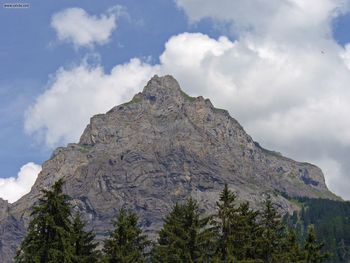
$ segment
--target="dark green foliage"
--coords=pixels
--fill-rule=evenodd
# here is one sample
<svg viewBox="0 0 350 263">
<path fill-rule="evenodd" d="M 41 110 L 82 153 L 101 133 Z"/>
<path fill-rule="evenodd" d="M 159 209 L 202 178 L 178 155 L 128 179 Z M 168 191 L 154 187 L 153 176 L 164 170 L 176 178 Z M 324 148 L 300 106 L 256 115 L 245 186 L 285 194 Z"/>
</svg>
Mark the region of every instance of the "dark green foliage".
<svg viewBox="0 0 350 263">
<path fill-rule="evenodd" d="M 281 242 L 281 252 L 276 255 L 275 256 L 275 260 L 280 263 L 292 263 L 290 262 L 299 263 L 305 263 L 306 255 L 305 251 L 304 250 L 301 246 L 296 233 L 294 229 L 288 229 L 286 234 Z"/>
<path fill-rule="evenodd" d="M 264 203 L 264 208 L 261 214 L 260 224 L 262 233 L 259 242 L 259 249 L 258 254 L 260 255 L 264 262 L 276 262 L 276 259 L 281 257 L 281 254 L 285 252 L 282 251 L 282 247 L 285 230 L 283 225 L 282 220 L 280 215 L 274 207 L 269 196 Z"/>
<path fill-rule="evenodd" d="M 250 262 L 246 260 L 254 260 L 256 253 L 257 239 L 260 229 L 256 221 L 259 212 L 251 210 L 248 203 L 242 203 L 237 207 L 235 194 L 229 190 L 226 184 L 220 196 L 220 201 L 217 203 L 218 211 L 216 215 L 214 215 L 214 219 L 212 223 L 215 227 L 218 236 L 216 256 L 223 262 L 235 262 L 235 260 Z"/>
<path fill-rule="evenodd" d="M 81 220 L 78 213 L 72 221 L 71 212 L 71 208 L 68 202 L 69 197 L 62 192 L 63 181 L 61 178 L 53 185 L 51 190 L 42 190 L 43 196 L 39 201 L 38 205 L 34 206 L 32 214 L 33 218 L 29 224 L 27 236 L 24 239 L 15 259 L 15 262 L 22 263 L 55 263 L 59 262 L 66 263 L 92 263 L 97 262 L 99 255 L 95 250 L 97 245 L 93 240 L 95 236 L 92 232 L 84 232 L 85 225 Z"/>
<path fill-rule="evenodd" d="M 307 233 L 308 225 L 310 224 L 314 225 L 315 232 L 318 240 L 324 243 L 323 251 L 327 251 L 331 252 L 331 256 L 326 262 L 338 263 L 339 262 L 350 262 L 350 203 L 348 202 L 338 201 L 323 199 L 296 198 L 296 200 L 302 204 L 302 208 L 299 213 L 296 221 L 294 215 L 286 218 L 285 220 L 288 225 L 296 229 L 299 238 L 304 239 L 307 237 Z"/>
<path fill-rule="evenodd" d="M 214 251 L 213 242 L 214 238 L 213 231 L 208 226 L 209 218 L 200 218 L 200 214 L 198 210 L 198 205 L 194 200 L 190 199 L 184 204 L 176 204 L 170 214 L 165 218 L 163 227 L 159 233 L 158 243 L 154 248 L 152 252 L 152 262 L 173 263 L 179 263 L 186 262 L 190 263 L 195 262 L 212 262 L 211 259 Z"/>
<path fill-rule="evenodd" d="M 77 213 L 73 220 L 72 227 L 72 239 L 74 251 L 73 263 L 90 263 L 97 262 L 100 256 L 100 252 L 96 251 L 97 244 L 98 243 L 94 242 L 95 234 L 92 232 L 84 232 L 85 224 L 82 220 L 79 213 Z"/>
<path fill-rule="evenodd" d="M 235 241 L 235 226 L 238 220 L 237 210 L 236 205 L 236 195 L 228 189 L 227 183 L 224 188 L 220 195 L 220 199 L 217 203 L 218 211 L 214 217 L 213 224 L 216 228 L 218 237 L 217 245 L 217 249 L 216 253 L 218 258 L 223 261 L 232 262 L 234 261 Z"/>
<path fill-rule="evenodd" d="M 269 196 L 264 202 L 261 212 L 255 211 L 249 207 L 249 203 L 236 204 L 236 195 L 228 189 L 226 184 L 224 189 L 217 204 L 218 210 L 217 214 L 213 216 L 212 223 L 217 234 L 216 243 L 216 256 L 213 262 L 240 263 L 256 263 L 260 262 L 267 263 L 293 263 L 324 262 L 328 255 L 322 252 L 322 246 L 314 239 L 310 239 L 310 234 L 304 243 L 310 245 L 303 247 L 294 229 L 287 229 Z M 297 212 L 291 217 L 291 221 L 298 221 Z M 310 259 L 308 262 L 308 255 Z"/>
<path fill-rule="evenodd" d="M 118 216 L 117 220 L 113 222 L 114 227 L 115 227 L 114 231 L 110 233 L 110 237 L 105 242 L 103 250 L 105 262 L 112 263 L 137 263 L 146 262 L 146 250 L 149 245 L 150 247 L 150 241 L 147 240 L 146 236 L 142 234 L 142 230 L 138 226 L 138 218 L 136 214 L 131 212 L 127 212 L 125 209 L 121 209 Z"/>
<path fill-rule="evenodd" d="M 33 209 L 33 218 L 28 227 L 28 233 L 21 245 L 15 260 L 19 263 L 93 263 L 97 262 L 112 263 L 144 263 L 148 262 L 161 263 L 275 263 L 317 263 L 326 262 L 330 255 L 325 251 L 323 243 L 316 238 L 316 234 L 328 240 L 327 246 L 334 250 L 337 257 L 330 258 L 328 262 L 345 262 L 349 256 L 349 227 L 348 223 L 350 208 L 348 203 L 325 200 L 302 199 L 296 200 L 303 205 L 299 213 L 295 213 L 291 216 L 285 216 L 283 221 L 270 198 L 266 199 L 260 211 L 251 209 L 248 203 L 237 203 L 235 194 L 225 185 L 217 205 L 216 214 L 201 218 L 197 202 L 192 199 L 183 204 L 176 204 L 173 209 L 165 218 L 163 227 L 160 231 L 158 241 L 151 250 L 151 243 L 142 232 L 138 224 L 137 214 L 121 209 L 117 218 L 113 223 L 114 228 L 109 237 L 104 243 L 103 254 L 96 250 L 98 244 L 94 241 L 95 235 L 91 232 L 84 232 L 85 224 L 77 213 L 72 220 L 67 194 L 63 194 L 62 189 L 63 181 L 59 180 L 53 186 L 51 190 L 43 190 L 43 197 Z M 316 228 L 307 224 L 314 223 Z"/>
<path fill-rule="evenodd" d="M 311 225 L 308 228 L 307 236 L 305 244 L 306 260 L 307 263 L 317 263 L 326 261 L 324 260 L 330 257 L 328 253 L 322 253 L 321 250 L 324 245 L 323 243 L 319 243 L 317 242 L 314 227 L 315 226 Z"/>
<path fill-rule="evenodd" d="M 15 261 L 19 263 L 43 263 L 50 262 L 55 263 L 57 262 L 68 263 L 72 262 L 74 250 L 71 240 L 71 220 L 70 206 L 68 203 L 68 196 L 62 193 L 63 180 L 59 179 L 53 186 L 51 190 L 42 190 L 43 194 L 43 198 L 39 199 L 39 204 L 33 208 L 32 214 L 33 218 L 28 227 L 28 233 L 21 245 L 16 257 Z"/>
<path fill-rule="evenodd" d="M 248 203 L 237 204 L 235 194 L 229 190 L 226 184 L 217 204 L 217 213 L 201 220 L 197 204 L 191 198 L 185 205 L 177 204 L 166 218 L 163 227 L 160 232 L 158 242 L 152 252 L 152 263 L 168 262 L 175 263 L 190 262 L 259 263 L 294 263 L 323 262 L 328 256 L 321 251 L 322 246 L 314 239 L 310 238 L 312 234 L 304 241 L 305 245 L 301 245 L 296 232 L 292 229 L 287 229 L 282 220 L 281 216 L 275 208 L 270 198 L 265 199 L 261 213 L 250 208 Z"/>
<path fill-rule="evenodd" d="M 260 213 L 251 209 L 248 202 L 240 204 L 238 208 L 238 220 L 236 226 L 235 237 L 235 242 L 236 256 L 239 261 L 246 260 L 246 262 L 258 262 L 256 255 L 258 254 L 258 250 L 260 243 L 259 242 L 259 238 L 262 234 L 262 227 L 258 224 L 257 219 Z"/>
</svg>

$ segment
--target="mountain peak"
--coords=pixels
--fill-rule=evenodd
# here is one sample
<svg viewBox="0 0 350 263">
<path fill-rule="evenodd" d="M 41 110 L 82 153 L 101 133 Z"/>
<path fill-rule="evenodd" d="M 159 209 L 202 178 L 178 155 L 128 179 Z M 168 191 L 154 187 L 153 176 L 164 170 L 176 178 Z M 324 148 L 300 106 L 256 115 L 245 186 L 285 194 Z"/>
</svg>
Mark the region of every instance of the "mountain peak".
<svg viewBox="0 0 350 263">
<path fill-rule="evenodd" d="M 152 87 L 159 87 L 162 89 L 176 90 L 179 91 L 181 90 L 180 86 L 176 79 L 172 76 L 170 75 L 166 75 L 162 76 L 154 75 L 148 82 L 145 88 L 144 87 L 144 92 L 148 90 Z"/>
<path fill-rule="evenodd" d="M 155 75 L 149 81 L 141 93 L 142 97 L 147 100 L 152 104 L 182 104 L 185 99 L 184 97 L 185 93 L 181 89 L 176 79 L 170 75 L 161 76 Z M 140 95 L 140 94 L 136 95 L 136 96 Z"/>
<path fill-rule="evenodd" d="M 115 217 L 119 208 L 124 207 L 133 209 L 141 219 L 141 226 L 151 238 L 162 226 L 163 218 L 176 203 L 191 197 L 199 201 L 201 211 L 211 213 L 215 208 L 215 202 L 225 183 L 237 194 L 238 199 L 248 201 L 255 207 L 261 202 L 261 197 L 267 194 L 271 195 L 282 211 L 291 211 L 298 209 L 294 203 L 286 199 L 280 192 L 292 197 L 298 196 L 337 199 L 327 188 L 321 170 L 311 164 L 297 162 L 262 148 L 245 132 L 242 126 L 225 111 L 214 108 L 210 101 L 200 96 L 195 98 L 189 96 L 182 91 L 177 81 L 171 75 L 160 77 L 155 75 L 140 92 L 131 101 L 115 107 L 105 114 L 99 114 L 92 117 L 78 144 L 73 144 L 57 149 L 49 160 L 43 164 L 43 168 L 30 192 L 11 206 L 0 200 L 0 254 L 1 262 L 12 262 L 16 247 L 21 241 L 30 217 L 30 209 L 40 197 L 40 189 L 51 185 L 60 178 L 64 178 L 66 182 L 64 191 L 72 197 L 71 202 L 75 209 L 81 212 L 83 217 L 96 232 L 98 241 L 104 239 L 110 227 L 111 219 Z"/>
</svg>

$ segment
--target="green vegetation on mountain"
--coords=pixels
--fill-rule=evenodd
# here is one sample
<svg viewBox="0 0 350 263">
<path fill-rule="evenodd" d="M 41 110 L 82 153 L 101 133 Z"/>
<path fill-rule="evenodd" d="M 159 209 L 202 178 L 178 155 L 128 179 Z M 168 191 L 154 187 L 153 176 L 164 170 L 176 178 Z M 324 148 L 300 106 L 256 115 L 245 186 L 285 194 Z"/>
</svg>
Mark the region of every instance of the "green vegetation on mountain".
<svg viewBox="0 0 350 263">
<path fill-rule="evenodd" d="M 298 236 L 300 240 L 307 238 L 308 225 L 313 225 L 315 234 L 318 238 L 318 241 L 322 241 L 324 245 L 324 249 L 330 252 L 331 256 L 326 262 L 338 263 L 339 262 L 350 262 L 350 202 L 337 201 L 333 200 L 323 199 L 297 198 L 292 199 L 300 205 L 300 212 L 295 212 L 291 215 L 285 216 L 284 221 L 291 227 L 297 230 Z"/>
<path fill-rule="evenodd" d="M 29 225 L 28 233 L 23 241 L 15 259 L 19 263 L 47 263 L 51 262 L 76 263 L 129 263 L 136 262 L 183 263 L 187 262 L 200 263 L 213 262 L 236 263 L 311 263 L 324 262 L 329 258 L 329 254 L 323 251 L 324 244 L 317 240 L 316 232 L 313 225 L 308 225 L 304 222 L 311 222 L 315 216 L 311 206 L 301 210 L 300 216 L 296 213 L 291 216 L 286 216 L 284 222 L 269 197 L 263 203 L 260 211 L 251 209 L 248 202 L 237 204 L 236 196 L 226 185 L 220 195 L 216 210 L 211 216 L 203 216 L 200 212 L 198 203 L 191 198 L 182 204 L 178 203 L 164 219 L 164 223 L 156 243 L 152 244 L 143 233 L 139 225 L 137 215 L 133 212 L 121 209 L 117 218 L 113 223 L 114 228 L 104 243 L 102 251 L 96 251 L 97 244 L 94 240 L 95 235 L 91 232 L 84 231 L 85 225 L 81 219 L 79 213 L 72 215 L 68 196 L 62 193 L 62 179 L 54 184 L 51 190 L 42 190 L 43 197 L 33 209 L 32 220 Z M 308 199 L 302 199 L 302 203 L 312 202 Z M 322 204 L 315 209 L 320 212 Z"/>
<path fill-rule="evenodd" d="M 180 90 L 181 94 L 185 99 L 186 100 L 191 102 L 195 101 L 196 98 L 194 97 L 189 96 L 188 94 L 181 90 L 181 92 Z"/>
</svg>

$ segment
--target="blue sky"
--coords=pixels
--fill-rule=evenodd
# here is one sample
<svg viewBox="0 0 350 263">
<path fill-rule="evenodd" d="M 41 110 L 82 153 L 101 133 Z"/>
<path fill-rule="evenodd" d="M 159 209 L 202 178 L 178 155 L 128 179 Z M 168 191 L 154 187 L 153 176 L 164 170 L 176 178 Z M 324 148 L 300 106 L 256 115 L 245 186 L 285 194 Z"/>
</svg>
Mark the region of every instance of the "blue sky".
<svg viewBox="0 0 350 263">
<path fill-rule="evenodd" d="M 16 175 L 20 167 L 29 161 L 41 163 L 50 156 L 51 149 L 44 148 L 31 136 L 25 134 L 23 124 L 24 112 L 34 101 L 36 96 L 44 90 L 50 74 L 54 73 L 59 67 L 80 61 L 90 51 L 85 48 L 76 50 L 69 45 L 57 43 L 55 32 L 49 25 L 53 14 L 66 8 L 79 7 L 92 14 L 99 14 L 116 4 L 124 6 L 129 17 L 121 17 L 118 21 L 118 28 L 107 45 L 96 47 L 94 51 L 99 53 L 104 67 L 108 72 L 114 65 L 126 62 L 133 57 L 139 57 L 143 59 L 152 56 L 152 63 L 157 63 L 159 54 L 164 50 L 164 44 L 171 36 L 185 31 L 194 32 L 204 32 L 215 37 L 221 33 L 206 22 L 189 26 L 184 12 L 176 7 L 173 1 L 156 0 L 144 1 L 30 1 L 31 9 L 0 9 L 0 28 L 1 32 L 0 51 L 0 101 L 1 105 L 0 136 L 2 143 L 0 151 L 0 177 L 7 177 Z"/>
<path fill-rule="evenodd" d="M 345 194 L 350 182 L 350 175 L 346 174 L 350 140 L 350 126 L 344 124 L 350 111 L 347 107 L 349 95 L 345 86 L 350 55 L 347 45 L 350 40 L 350 18 L 347 1 L 336 0 L 304 1 L 293 1 L 288 5 L 284 1 L 267 1 L 263 7 L 254 4 L 261 1 L 220 1 L 216 6 L 207 0 L 182 0 L 62 1 L 28 1 L 31 6 L 27 9 L 10 9 L 0 8 L 0 140 L 0 178 L 16 177 L 22 167 L 31 162 L 31 180 L 22 182 L 27 190 L 35 178 L 34 173 L 40 170 L 39 166 L 49 157 L 54 148 L 76 140 L 87 123 L 88 116 L 107 110 L 107 106 L 122 103 L 142 88 L 147 78 L 154 73 L 174 74 L 188 94 L 209 96 L 217 106 L 229 109 L 231 115 L 238 119 L 252 136 L 263 145 L 299 160 L 314 162 L 325 171 L 326 179 L 332 190 L 346 198 L 350 196 Z M 66 21 L 58 20 L 58 25 L 81 18 L 77 12 L 68 17 L 67 11 L 73 8 L 85 12 L 88 19 L 100 20 L 103 16 L 112 19 L 116 26 L 102 44 L 93 40 L 86 44 L 74 44 L 75 32 L 68 32 L 68 37 L 60 39 L 58 29 L 52 25 L 55 13 L 65 15 Z M 110 95 L 115 99 L 101 106 L 106 98 L 96 101 L 91 98 L 95 87 L 87 88 L 86 97 L 76 96 L 78 79 L 94 73 L 100 78 L 95 85 L 105 85 L 106 89 L 99 92 Z M 45 108 L 54 91 L 61 92 L 69 78 L 68 92 L 57 97 L 55 108 Z M 82 99 L 94 105 L 91 112 L 75 115 L 77 107 Z M 141 72 L 130 85 L 125 83 L 123 76 L 134 77 L 134 68 Z M 0 196 L 4 196 L 16 188 L 5 188 L 8 181 L 4 180 Z M 198 80 L 202 74 L 215 77 Z M 76 127 L 70 124 L 82 119 Z M 71 108 L 72 116 L 67 117 L 67 112 Z M 114 6 L 119 11 L 110 11 Z M 295 74 L 295 80 L 289 74 Z M 323 123 L 327 128 L 320 128 Z"/>
</svg>

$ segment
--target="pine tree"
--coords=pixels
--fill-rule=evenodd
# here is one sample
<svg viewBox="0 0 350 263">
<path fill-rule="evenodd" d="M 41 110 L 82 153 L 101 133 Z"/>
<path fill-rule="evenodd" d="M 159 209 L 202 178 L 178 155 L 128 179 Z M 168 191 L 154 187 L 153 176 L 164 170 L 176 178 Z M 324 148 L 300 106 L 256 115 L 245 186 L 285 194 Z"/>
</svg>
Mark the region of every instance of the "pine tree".
<svg viewBox="0 0 350 263">
<path fill-rule="evenodd" d="M 150 244 L 145 235 L 142 234 L 142 230 L 137 226 L 138 222 L 138 218 L 136 214 L 131 212 L 128 212 L 124 209 L 120 209 L 118 219 L 112 223 L 115 227 L 114 231 L 110 233 L 110 237 L 105 241 L 103 250 L 104 254 L 105 261 L 109 263 L 139 263 L 146 262 L 146 253 L 145 251 Z"/>
<path fill-rule="evenodd" d="M 94 263 L 98 261 L 100 255 L 96 248 L 98 244 L 94 241 L 95 235 L 92 231 L 88 232 L 84 232 L 85 224 L 81 219 L 80 213 L 77 213 L 73 219 L 72 228 L 72 238 L 74 250 L 74 254 L 73 261 L 75 263 Z"/>
<path fill-rule="evenodd" d="M 249 202 L 245 202 L 239 205 L 237 212 L 238 217 L 235 234 L 234 235 L 234 242 L 235 254 L 238 260 L 243 260 L 246 262 L 253 262 L 253 260 L 256 256 L 256 248 L 258 244 L 258 238 L 261 233 L 261 229 L 257 222 L 257 218 L 260 212 L 250 209 Z M 254 261 L 255 262 L 259 261 Z"/>
<path fill-rule="evenodd" d="M 281 252 L 276 255 L 275 256 L 275 261 L 281 263 L 305 263 L 305 253 L 304 251 L 299 244 L 296 232 L 292 229 L 288 229 L 282 241 L 281 250 Z"/>
<path fill-rule="evenodd" d="M 261 218 L 260 225 L 262 229 L 261 236 L 258 242 L 257 253 L 264 263 L 279 262 L 275 259 L 280 257 L 279 253 L 282 253 L 281 246 L 283 244 L 283 240 L 284 226 L 280 215 L 274 206 L 269 196 L 264 203 L 264 208 L 261 214 Z"/>
<path fill-rule="evenodd" d="M 256 256 L 257 237 L 258 237 L 261 231 L 257 221 L 258 212 L 250 209 L 248 201 L 237 206 L 236 203 L 236 196 L 233 192 L 229 190 L 226 184 L 222 192 L 221 191 L 219 202 L 217 202 L 218 211 L 214 218 L 213 224 L 217 227 L 216 228 L 218 238 L 217 245 L 217 257 L 223 262 L 261 262 Z"/>
<path fill-rule="evenodd" d="M 318 243 L 316 237 L 315 230 L 313 225 L 309 225 L 308 227 L 308 231 L 307 235 L 304 250 L 305 248 L 306 258 L 306 262 L 309 263 L 318 263 L 323 262 L 328 258 L 330 257 L 329 253 L 324 253 L 321 251 L 324 245 L 323 243 Z"/>
<path fill-rule="evenodd" d="M 198 209 L 197 203 L 190 198 L 184 205 L 176 204 L 170 214 L 165 218 L 163 227 L 159 233 L 158 243 L 154 248 L 152 254 L 152 262 L 173 263 L 179 263 L 186 262 L 190 263 L 197 262 L 212 262 L 211 259 L 213 252 L 213 231 L 208 227 L 209 217 L 201 218 Z"/>
<path fill-rule="evenodd" d="M 236 195 L 231 191 L 229 189 L 226 183 L 222 192 L 221 191 L 219 202 L 217 202 L 218 212 L 214 217 L 215 218 L 213 223 L 216 227 L 218 234 L 217 250 L 217 254 L 220 259 L 225 262 L 234 262 L 234 239 L 235 229 L 238 219 L 236 203 Z"/>
<path fill-rule="evenodd" d="M 54 263 L 58 262 L 65 263 L 71 263 L 73 256 L 73 246 L 71 240 L 71 220 L 70 206 L 68 203 L 68 196 L 62 193 L 63 180 L 61 178 L 53 185 L 51 190 L 42 190 L 43 197 L 39 199 L 39 204 L 33 208 L 32 216 L 33 218 L 29 224 L 27 236 L 24 239 L 22 243 L 15 259 L 16 263 Z"/>
</svg>

